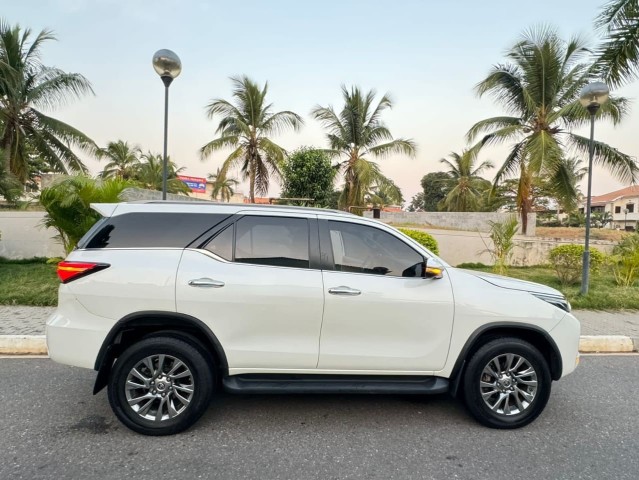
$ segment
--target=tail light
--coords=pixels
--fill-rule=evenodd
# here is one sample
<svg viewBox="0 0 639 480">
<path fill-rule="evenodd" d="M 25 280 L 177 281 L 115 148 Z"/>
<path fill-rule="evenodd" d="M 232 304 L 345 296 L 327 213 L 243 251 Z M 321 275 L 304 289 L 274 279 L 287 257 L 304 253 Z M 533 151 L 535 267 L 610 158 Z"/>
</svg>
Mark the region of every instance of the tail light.
<svg viewBox="0 0 639 480">
<path fill-rule="evenodd" d="M 57 274 L 63 284 L 107 268 L 111 265 L 103 263 L 84 262 L 62 261 L 57 265 Z"/>
</svg>

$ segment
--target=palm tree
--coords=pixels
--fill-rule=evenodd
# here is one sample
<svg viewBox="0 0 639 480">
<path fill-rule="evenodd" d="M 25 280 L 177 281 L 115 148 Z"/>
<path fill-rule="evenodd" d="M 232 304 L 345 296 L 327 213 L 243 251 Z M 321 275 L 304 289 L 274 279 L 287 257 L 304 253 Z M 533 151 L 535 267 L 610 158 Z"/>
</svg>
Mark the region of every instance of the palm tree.
<svg viewBox="0 0 639 480">
<path fill-rule="evenodd" d="M 96 156 L 100 159 L 105 159 L 109 160 L 100 174 L 101 178 L 117 178 L 126 180 L 133 178 L 136 169 L 140 162 L 139 158 L 141 154 L 139 146 L 132 146 L 120 139 L 116 142 L 109 142 L 106 148 L 98 150 Z"/>
<path fill-rule="evenodd" d="M 163 176 L 163 159 L 162 155 L 149 152 L 141 156 L 142 160 L 136 167 L 133 179 L 144 188 L 152 190 L 162 190 Z M 167 193 L 178 193 L 186 194 L 190 191 L 187 185 L 177 178 L 177 175 L 184 170 L 184 167 L 179 167 L 167 157 L 168 166 L 167 164 Z"/>
<path fill-rule="evenodd" d="M 383 175 L 377 163 L 370 161 L 369 157 L 382 158 L 392 154 L 403 154 L 413 157 L 416 152 L 415 142 L 410 139 L 394 139 L 388 128 L 381 120 L 381 114 L 387 109 L 392 108 L 392 101 L 388 94 L 382 96 L 378 104 L 374 105 L 376 93 L 373 89 L 365 94 L 357 87 L 351 87 L 350 91 L 342 85 L 344 105 L 338 115 L 331 106 L 326 107 L 316 106 L 311 113 L 326 128 L 330 149 L 326 152 L 338 160 L 337 167 L 344 176 L 345 184 L 339 202 L 340 208 L 347 209 L 351 206 L 364 206 L 366 193 L 375 185 L 382 186 L 390 181 Z"/>
<path fill-rule="evenodd" d="M 220 168 L 218 168 L 216 173 L 209 174 L 208 179 L 213 181 L 213 186 L 211 194 L 211 198 L 215 200 L 218 198 L 228 203 L 235 192 L 234 189 L 239 182 L 233 178 L 228 178 L 220 173 Z"/>
<path fill-rule="evenodd" d="M 589 51 L 581 39 L 574 38 L 567 42 L 561 40 L 553 30 L 546 28 L 528 31 L 507 53 L 508 62 L 494 66 L 486 78 L 476 86 L 477 95 L 491 94 L 497 102 L 503 105 L 510 115 L 490 118 L 476 123 L 467 134 L 470 142 L 483 133 L 487 133 L 473 148 L 478 149 L 491 144 L 510 143 L 510 151 L 494 178 L 495 186 L 504 178 L 517 174 L 519 180 L 517 207 L 521 216 L 523 232 L 527 230 L 527 214 L 531 211 L 533 179 L 541 175 L 553 176 L 559 183 L 566 179 L 557 173 L 569 147 L 575 153 L 587 155 L 590 139 L 573 133 L 573 129 L 586 125 L 590 114 L 577 102 L 581 88 L 592 80 L 594 74 L 590 64 L 581 62 L 588 57 Z M 637 166 L 631 157 L 602 142 L 594 142 L 594 162 L 606 167 L 623 182 L 631 182 L 637 178 Z M 627 112 L 628 101 L 624 98 L 612 96 L 601 108 L 598 116 L 618 124 Z M 569 190 L 572 186 L 565 182 L 557 184 L 555 188 Z"/>
<path fill-rule="evenodd" d="M 579 184 L 587 174 L 587 167 L 582 167 L 579 159 L 574 157 L 563 157 L 560 161 L 558 167 L 553 176 L 540 179 L 546 188 L 545 189 L 556 202 L 559 209 L 568 212 L 574 211 L 577 207 L 577 203 L 581 195 Z"/>
<path fill-rule="evenodd" d="M 65 172 L 72 170 L 85 172 L 87 168 L 70 147 L 74 146 L 93 153 L 97 147 L 87 136 L 71 126 L 44 114 L 41 110 L 51 110 L 85 94 L 93 92 L 89 81 L 80 74 L 66 73 L 59 69 L 45 66 L 41 63 L 41 46 L 47 41 L 56 39 L 50 30 L 42 30 L 31 42 L 32 30 L 26 29 L 22 30 L 18 25 L 12 26 L 0 19 L 0 148 L 4 153 L 2 161 L 5 170 L 11 173 L 24 184 L 29 177 L 31 154 L 41 158 L 52 171 Z"/>
<path fill-rule="evenodd" d="M 477 158 L 476 152 L 472 150 L 463 150 L 461 155 L 452 151 L 449 155 L 450 160 L 443 157 L 440 161 L 448 167 L 448 173 L 451 178 L 450 183 L 452 188 L 442 202 L 444 207 L 448 211 L 466 212 L 473 211 L 478 211 L 482 200 L 482 195 L 486 182 L 480 175 L 484 170 L 495 167 L 490 161 L 485 161 L 477 166 L 475 165 Z"/>
<path fill-rule="evenodd" d="M 58 233 L 56 238 L 63 246 L 66 253 L 70 252 L 85 233 L 101 218 L 100 214 L 91 208 L 91 203 L 116 203 L 120 201 L 119 196 L 124 189 L 130 186 L 129 182 L 117 178 L 111 179 L 94 179 L 83 175 L 64 177 L 52 185 L 42 190 L 39 200 L 46 212 L 42 224 L 46 227 L 55 229 Z"/>
<path fill-rule="evenodd" d="M 240 166 L 243 177 L 249 181 L 249 201 L 255 203 L 255 193 L 263 195 L 268 192 L 270 175 L 279 176 L 279 167 L 286 154 L 284 149 L 272 141 L 269 137 L 289 129 L 298 130 L 303 124 L 301 117 L 294 112 L 288 111 L 272 112 L 272 104 L 266 102 L 268 82 L 261 88 L 246 76 L 231 78 L 234 88 L 232 95 L 236 104 L 222 99 L 214 99 L 206 107 L 209 119 L 219 115 L 221 119 L 215 133 L 220 136 L 202 147 L 200 153 L 203 160 L 209 157 L 213 152 L 227 148 L 234 149 L 223 163 L 220 172 L 225 178 L 230 168 Z"/>
<path fill-rule="evenodd" d="M 378 208 L 383 208 L 388 205 L 403 205 L 404 199 L 401 190 L 392 180 L 389 179 L 379 185 L 374 185 L 366 195 L 365 200 L 366 203 Z"/>
<path fill-rule="evenodd" d="M 598 52 L 598 65 L 601 69 L 601 74 L 608 83 L 616 87 L 639 76 L 639 3 L 635 0 L 614 0 L 606 3 L 596 20 L 596 25 L 604 30 L 607 36 Z"/>
</svg>

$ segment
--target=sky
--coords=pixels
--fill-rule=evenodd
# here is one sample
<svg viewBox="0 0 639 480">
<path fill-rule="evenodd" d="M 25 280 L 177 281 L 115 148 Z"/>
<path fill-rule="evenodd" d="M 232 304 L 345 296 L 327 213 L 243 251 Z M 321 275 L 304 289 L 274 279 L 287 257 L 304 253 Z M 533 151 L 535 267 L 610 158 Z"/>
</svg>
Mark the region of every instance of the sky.
<svg viewBox="0 0 639 480">
<path fill-rule="evenodd" d="M 48 113 L 83 131 L 101 146 L 120 138 L 157 153 L 163 150 L 163 86 L 151 63 L 154 52 L 165 47 L 178 53 L 184 69 L 170 87 L 169 154 L 190 176 L 205 176 L 223 163 L 224 151 L 201 162 L 198 149 L 213 138 L 217 122 L 206 117 L 205 106 L 214 98 L 231 99 L 230 76 L 245 75 L 260 83 L 269 82 L 268 98 L 276 110 L 292 110 L 304 117 L 304 129 L 274 137 L 288 151 L 303 146 L 327 147 L 322 127 L 309 114 L 314 105 L 341 107 L 340 85 L 354 85 L 392 95 L 395 107 L 382 118 L 395 137 L 413 138 L 419 147 L 415 159 L 395 155 L 378 161 L 384 173 L 400 186 L 407 201 L 421 189 L 419 181 L 425 173 L 442 170 L 439 159 L 466 146 L 465 133 L 476 121 L 505 112 L 488 97 L 478 98 L 473 89 L 526 29 L 542 24 L 555 26 L 562 37 L 582 34 L 595 45 L 598 37 L 591 24 L 605 0 L 537 0 L 533 2 L 458 0 L 324 0 L 320 1 L 278 0 L 212 1 L 198 0 L 0 0 L 0 13 L 6 21 L 39 31 L 45 27 L 54 31 L 59 41 L 44 44 L 43 63 L 86 76 L 92 84 L 95 93 Z M 633 99 L 633 109 L 622 125 L 597 124 L 595 137 L 634 157 L 638 156 L 639 81 L 614 93 Z M 603 194 L 625 186 L 596 166 L 593 172 L 593 195 Z M 507 154 L 505 148 L 484 149 L 479 159 L 499 164 Z M 93 174 L 103 168 L 96 159 L 82 157 Z M 274 181 L 269 195 L 277 195 L 280 189 Z M 248 194 L 246 183 L 238 188 Z"/>
</svg>

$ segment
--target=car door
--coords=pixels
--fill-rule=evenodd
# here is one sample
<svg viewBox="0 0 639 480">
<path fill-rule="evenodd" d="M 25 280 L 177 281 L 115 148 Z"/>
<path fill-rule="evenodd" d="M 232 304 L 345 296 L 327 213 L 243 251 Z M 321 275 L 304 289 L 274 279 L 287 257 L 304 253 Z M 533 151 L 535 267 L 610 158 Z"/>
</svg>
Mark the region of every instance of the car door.
<svg viewBox="0 0 639 480">
<path fill-rule="evenodd" d="M 446 360 L 453 325 L 454 305 L 451 284 L 445 272 L 440 278 L 421 278 L 420 267 L 424 257 L 400 237 L 380 228 L 362 223 L 320 219 L 320 233 L 324 271 L 325 302 L 318 369 L 352 371 L 414 372 L 431 372 L 443 368 Z"/>
<path fill-rule="evenodd" d="M 176 290 L 177 311 L 197 318 L 206 323 L 217 337 L 225 352 L 231 371 L 241 369 L 256 371 L 284 369 L 316 369 L 319 350 L 318 344 L 323 310 L 323 286 L 319 263 L 312 265 L 310 252 L 312 243 L 315 253 L 319 251 L 317 232 L 317 220 L 313 218 L 247 214 L 222 230 L 202 249 L 184 250 L 177 275 Z"/>
</svg>

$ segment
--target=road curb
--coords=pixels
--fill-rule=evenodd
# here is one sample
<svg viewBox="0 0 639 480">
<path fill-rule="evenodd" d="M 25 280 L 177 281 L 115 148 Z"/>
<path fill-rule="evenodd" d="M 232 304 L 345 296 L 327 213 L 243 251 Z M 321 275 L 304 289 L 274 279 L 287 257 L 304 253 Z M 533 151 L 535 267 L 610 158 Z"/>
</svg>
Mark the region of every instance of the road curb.
<svg viewBox="0 0 639 480">
<path fill-rule="evenodd" d="M 638 351 L 639 343 L 639 338 L 634 339 L 628 336 L 620 335 L 588 335 L 580 337 L 579 350 L 582 353 L 620 353 Z"/>
<path fill-rule="evenodd" d="M 0 354 L 5 355 L 48 355 L 48 350 L 46 344 L 46 339 L 45 335 L 0 335 Z"/>
<path fill-rule="evenodd" d="M 620 335 L 589 335 L 580 337 L 579 350 L 582 353 L 612 353 L 639 352 L 639 337 L 632 337 Z M 0 335 L 0 355 L 48 355 L 45 335 Z"/>
</svg>

